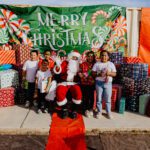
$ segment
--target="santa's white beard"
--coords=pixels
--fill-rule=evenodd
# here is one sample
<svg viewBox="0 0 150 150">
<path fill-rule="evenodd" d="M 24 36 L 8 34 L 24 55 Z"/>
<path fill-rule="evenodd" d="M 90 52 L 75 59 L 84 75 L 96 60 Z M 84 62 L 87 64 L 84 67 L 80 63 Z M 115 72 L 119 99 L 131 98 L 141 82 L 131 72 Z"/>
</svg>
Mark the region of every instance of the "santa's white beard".
<svg viewBox="0 0 150 150">
<path fill-rule="evenodd" d="M 67 77 L 67 81 L 73 81 L 75 75 L 76 75 L 79 70 L 79 62 L 75 60 L 69 60 L 68 66 L 67 70 L 68 68 L 67 72 L 68 76 Z"/>
</svg>

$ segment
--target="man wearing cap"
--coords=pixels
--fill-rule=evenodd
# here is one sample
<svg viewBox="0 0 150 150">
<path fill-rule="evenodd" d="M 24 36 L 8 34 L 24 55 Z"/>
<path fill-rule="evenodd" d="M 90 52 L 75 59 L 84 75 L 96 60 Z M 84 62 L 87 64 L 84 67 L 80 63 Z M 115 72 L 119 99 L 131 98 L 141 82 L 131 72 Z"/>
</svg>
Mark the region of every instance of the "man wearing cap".
<svg viewBox="0 0 150 150">
<path fill-rule="evenodd" d="M 66 98 L 68 91 L 70 91 L 72 99 L 72 103 L 73 102 L 70 114 L 71 119 L 72 118 L 76 118 L 77 116 L 77 109 L 81 103 L 82 95 L 81 90 L 78 84 L 77 83 L 77 75 L 79 71 L 79 63 L 81 55 L 80 54 L 78 51 L 75 50 L 68 54 L 68 60 L 63 61 L 59 67 L 58 66 L 56 70 L 54 70 L 54 73 L 59 74 L 60 76 L 58 85 L 56 89 L 56 98 L 58 106 L 61 107 L 61 116 L 63 119 L 67 117 L 68 117 L 69 113 L 67 107 L 67 98 Z"/>
</svg>

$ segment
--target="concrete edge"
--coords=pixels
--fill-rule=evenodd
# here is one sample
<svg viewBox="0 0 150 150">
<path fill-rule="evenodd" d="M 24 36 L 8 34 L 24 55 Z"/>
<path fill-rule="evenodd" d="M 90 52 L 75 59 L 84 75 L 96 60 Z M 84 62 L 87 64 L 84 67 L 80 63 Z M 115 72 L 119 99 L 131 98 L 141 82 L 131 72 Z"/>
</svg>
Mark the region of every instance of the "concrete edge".
<svg viewBox="0 0 150 150">
<path fill-rule="evenodd" d="M 150 128 L 112 128 L 114 129 L 108 128 L 110 129 L 106 128 L 103 128 L 99 129 L 92 129 L 86 130 L 86 135 L 94 135 L 101 134 L 105 133 L 103 134 L 107 133 L 112 134 L 110 133 L 115 134 L 113 133 L 118 134 L 129 134 L 127 133 L 134 134 L 150 134 Z"/>
<path fill-rule="evenodd" d="M 145 128 L 147 129 L 141 128 L 142 129 L 138 128 L 120 128 L 122 129 L 115 128 L 117 129 L 113 128 L 113 129 L 104 128 L 102 129 L 97 129 L 85 130 L 85 134 L 88 136 L 89 135 L 93 136 L 96 135 L 108 133 L 111 134 L 129 134 L 127 133 L 134 134 L 150 134 L 150 128 Z M 40 128 L 36 128 L 28 129 L 30 128 L 13 129 L 9 129 L 5 128 L 7 129 L 0 129 L 0 135 L 49 135 L 49 129 L 45 128 L 39 129 Z"/>
<path fill-rule="evenodd" d="M 5 128 L 7 129 L 0 129 L 0 135 L 49 135 L 49 129 L 45 128 L 41 129 L 30 129 L 26 128 L 22 129 L 9 129 Z"/>
</svg>

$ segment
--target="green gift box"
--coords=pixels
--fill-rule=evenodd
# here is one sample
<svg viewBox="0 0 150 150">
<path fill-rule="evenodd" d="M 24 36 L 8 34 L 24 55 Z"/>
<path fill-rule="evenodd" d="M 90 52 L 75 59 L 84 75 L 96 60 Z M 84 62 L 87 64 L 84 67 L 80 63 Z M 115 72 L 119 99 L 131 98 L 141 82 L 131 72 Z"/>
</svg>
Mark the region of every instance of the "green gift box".
<svg viewBox="0 0 150 150">
<path fill-rule="evenodd" d="M 121 114 L 124 114 L 125 108 L 125 100 L 126 102 L 125 97 L 122 97 L 121 100 L 118 101 L 119 105 L 119 110 L 117 111 Z"/>
<path fill-rule="evenodd" d="M 19 86 L 18 73 L 16 70 L 10 69 L 8 70 L 0 71 L 0 88 L 15 87 L 15 88 Z"/>
<path fill-rule="evenodd" d="M 139 113 L 142 115 L 144 115 L 146 111 L 146 107 L 148 103 L 148 102 L 150 99 L 150 94 L 145 94 L 140 96 L 139 97 Z"/>
</svg>

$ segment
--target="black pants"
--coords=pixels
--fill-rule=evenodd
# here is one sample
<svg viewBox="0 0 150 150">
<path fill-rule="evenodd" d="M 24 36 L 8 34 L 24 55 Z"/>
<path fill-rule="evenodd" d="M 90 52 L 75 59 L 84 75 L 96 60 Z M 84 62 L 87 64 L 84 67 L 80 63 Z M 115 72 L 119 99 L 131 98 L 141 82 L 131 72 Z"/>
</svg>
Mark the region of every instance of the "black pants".
<svg viewBox="0 0 150 150">
<path fill-rule="evenodd" d="M 33 102 L 34 95 L 35 89 L 35 81 L 34 83 L 28 82 L 28 87 L 26 95 L 26 101 L 30 101 L 31 105 Z"/>
<path fill-rule="evenodd" d="M 40 89 L 38 89 L 38 98 L 37 101 L 39 110 L 40 108 L 44 108 L 45 109 L 49 107 L 49 103 L 48 105 L 49 102 L 45 100 L 46 93 L 42 93 L 41 94 Z"/>
<path fill-rule="evenodd" d="M 82 100 L 83 104 L 82 102 L 83 110 L 83 111 L 88 110 L 89 110 L 93 109 L 94 101 L 94 94 L 95 86 L 93 85 L 81 85 L 82 95 Z"/>
</svg>

